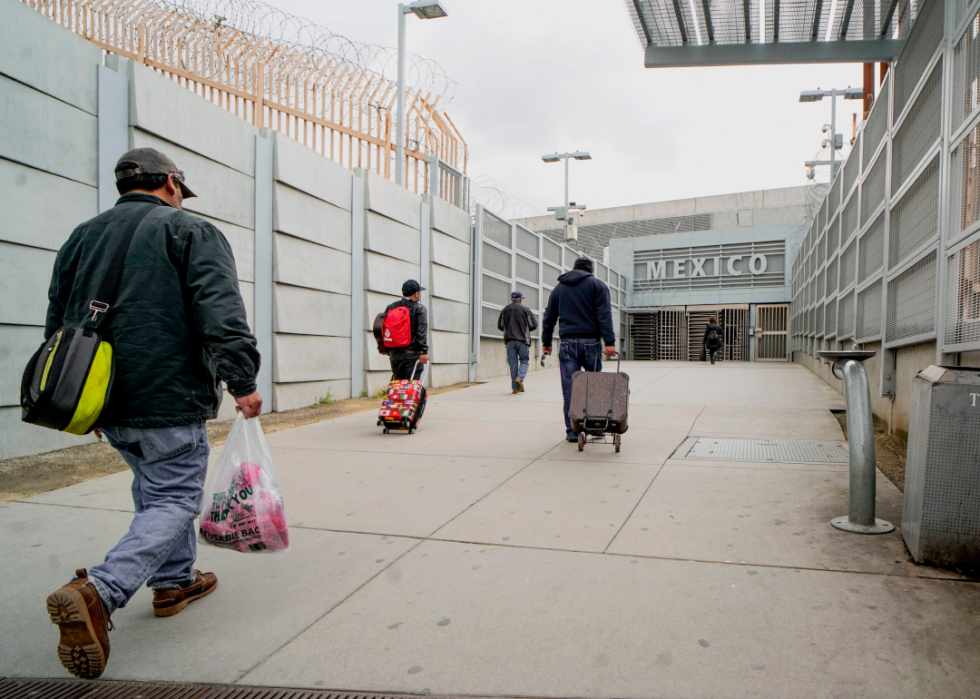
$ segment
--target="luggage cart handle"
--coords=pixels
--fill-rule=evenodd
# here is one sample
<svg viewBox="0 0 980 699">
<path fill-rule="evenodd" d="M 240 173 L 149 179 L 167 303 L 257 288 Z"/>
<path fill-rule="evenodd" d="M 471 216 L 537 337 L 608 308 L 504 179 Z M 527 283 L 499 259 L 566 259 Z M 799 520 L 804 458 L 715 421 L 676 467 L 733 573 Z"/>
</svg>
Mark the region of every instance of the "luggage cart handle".
<svg viewBox="0 0 980 699">
<path fill-rule="evenodd" d="M 427 373 L 428 367 L 428 362 L 423 367 L 423 371 L 418 380 L 424 386 L 424 381 Z M 412 379 L 409 380 L 414 380 L 415 372 L 417 369 L 420 359 L 416 361 L 411 374 Z M 394 380 L 394 372 L 392 375 L 392 380 Z"/>
<path fill-rule="evenodd" d="M 616 380 L 620 371 L 621 361 L 621 353 L 616 352 L 617 362 L 617 369 L 614 374 L 610 407 L 606 415 L 607 427 L 612 415 L 615 398 L 615 390 Z M 586 371 L 585 399 L 583 409 L 583 420 L 587 419 L 588 401 L 588 375 L 590 372 Z M 598 364 L 600 359 L 601 353 L 597 353 L 595 358 L 593 371 L 598 371 Z"/>
</svg>

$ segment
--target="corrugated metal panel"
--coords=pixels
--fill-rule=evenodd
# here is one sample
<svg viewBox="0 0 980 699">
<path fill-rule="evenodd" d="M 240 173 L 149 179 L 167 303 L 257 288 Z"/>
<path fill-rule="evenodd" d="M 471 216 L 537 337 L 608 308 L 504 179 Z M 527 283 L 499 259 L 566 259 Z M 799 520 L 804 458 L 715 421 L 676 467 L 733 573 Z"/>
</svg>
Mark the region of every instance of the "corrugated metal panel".
<svg viewBox="0 0 980 699">
<path fill-rule="evenodd" d="M 938 233 L 939 215 L 939 155 L 937 155 L 902 197 L 892 208 L 889 223 L 889 269 L 894 268 Z"/>
<path fill-rule="evenodd" d="M 898 191 L 925 156 L 927 152 L 938 140 L 941 130 L 942 63 L 941 59 L 933 70 L 906 117 L 894 137 L 892 145 L 892 167 L 891 190 L 893 195 Z"/>
<path fill-rule="evenodd" d="M 886 342 L 892 342 L 932 332 L 935 330 L 936 270 L 936 252 L 934 251 L 889 282 L 887 295 L 888 301 L 886 320 Z"/>
</svg>

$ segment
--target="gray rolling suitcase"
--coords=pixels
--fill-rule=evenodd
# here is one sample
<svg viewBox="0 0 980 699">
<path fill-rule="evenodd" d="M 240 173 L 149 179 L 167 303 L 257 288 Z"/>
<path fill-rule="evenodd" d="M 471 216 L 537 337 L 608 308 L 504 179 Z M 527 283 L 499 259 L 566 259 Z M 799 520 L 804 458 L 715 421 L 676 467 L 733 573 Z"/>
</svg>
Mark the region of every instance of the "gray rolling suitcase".
<svg viewBox="0 0 980 699">
<path fill-rule="evenodd" d="M 617 372 L 597 372 L 577 371 L 572 378 L 572 389 L 568 414 L 573 428 L 579 435 L 578 447 L 581 452 L 588 441 L 614 444 L 616 453 L 621 449 L 621 435 L 628 430 L 629 375 L 619 370 L 620 366 L 619 356 L 617 356 Z M 607 441 L 607 434 L 612 436 L 612 442 Z"/>
</svg>

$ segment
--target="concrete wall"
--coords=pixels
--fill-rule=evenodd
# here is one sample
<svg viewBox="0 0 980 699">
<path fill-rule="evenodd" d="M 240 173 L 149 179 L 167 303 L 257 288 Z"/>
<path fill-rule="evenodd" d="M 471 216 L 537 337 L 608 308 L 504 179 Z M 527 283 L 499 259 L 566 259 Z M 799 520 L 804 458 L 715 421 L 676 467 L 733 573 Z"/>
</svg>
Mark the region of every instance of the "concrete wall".
<svg viewBox="0 0 980 699">
<path fill-rule="evenodd" d="M 482 337 L 480 341 L 480 360 L 477 367 L 476 377 L 479 382 L 510 375 L 505 342 L 501 339 Z M 540 348 L 540 341 L 532 339 L 530 354 L 529 373 L 543 370 L 540 364 L 541 355 Z M 555 338 L 553 345 L 553 354 L 545 358 L 544 370 L 558 367 L 557 358 L 561 340 Z"/>
<path fill-rule="evenodd" d="M 50 276 L 56 253 L 77 223 L 98 214 L 97 69 L 102 52 L 19 2 L 7 2 L 0 10 L 0 150 L 0 308 L 0 458 L 79 444 L 87 440 L 22 424 L 19 403 L 20 380 L 24 365 L 42 341 Z"/>
<path fill-rule="evenodd" d="M 371 172 L 347 170 L 287 137 L 267 129 L 259 129 L 149 69 L 118 56 L 102 56 L 101 50 L 19 2 L 0 3 L 0 224 L 0 459 L 57 449 L 90 441 L 21 423 L 19 384 L 24 365 L 43 339 L 47 289 L 56 253 L 75 227 L 115 201 L 112 167 L 127 147 L 154 147 L 170 156 L 185 173 L 198 198 L 187 200 L 185 209 L 212 222 L 228 239 L 236 260 L 239 283 L 250 323 L 262 342 L 261 317 L 270 318 L 263 370 L 271 373 L 272 395 L 264 395 L 267 408 L 281 411 L 309 405 L 328 394 L 337 399 L 383 387 L 391 376 L 387 359 L 377 354 L 370 330 L 375 315 L 399 296 L 402 281 L 414 277 L 428 287 L 426 302 L 430 310 L 431 386 L 466 381 L 469 359 L 470 217 L 440 199 L 416 195 Z M 271 192 L 271 225 L 258 213 L 263 205 L 258 192 Z M 258 166 L 257 150 L 272 149 L 272 167 Z M 261 235 L 271 236 L 271 253 L 255 254 Z M 218 419 L 233 417 L 234 401 L 225 399 Z"/>
<path fill-rule="evenodd" d="M 797 223 L 806 217 L 807 186 L 727 194 L 661 202 L 655 202 L 603 209 L 588 210 L 579 224 L 589 225 L 664 218 L 700 214 L 712 214 L 712 229 L 717 229 Z M 518 220 L 519 223 L 534 231 L 550 230 L 559 227 L 553 216 L 548 215 Z"/>
</svg>

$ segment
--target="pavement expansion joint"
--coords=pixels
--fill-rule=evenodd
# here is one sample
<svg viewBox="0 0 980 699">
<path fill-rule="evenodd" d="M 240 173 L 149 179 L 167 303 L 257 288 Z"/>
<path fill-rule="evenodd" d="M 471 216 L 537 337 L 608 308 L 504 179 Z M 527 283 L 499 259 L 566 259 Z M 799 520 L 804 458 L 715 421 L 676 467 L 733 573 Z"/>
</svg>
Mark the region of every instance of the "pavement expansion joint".
<svg viewBox="0 0 980 699">
<path fill-rule="evenodd" d="M 729 439 L 699 438 L 684 458 L 693 459 L 709 459 L 733 461 L 771 462 L 790 463 L 822 463 L 845 464 L 849 463 L 848 445 L 843 442 L 804 440 L 748 439 Z"/>
</svg>

